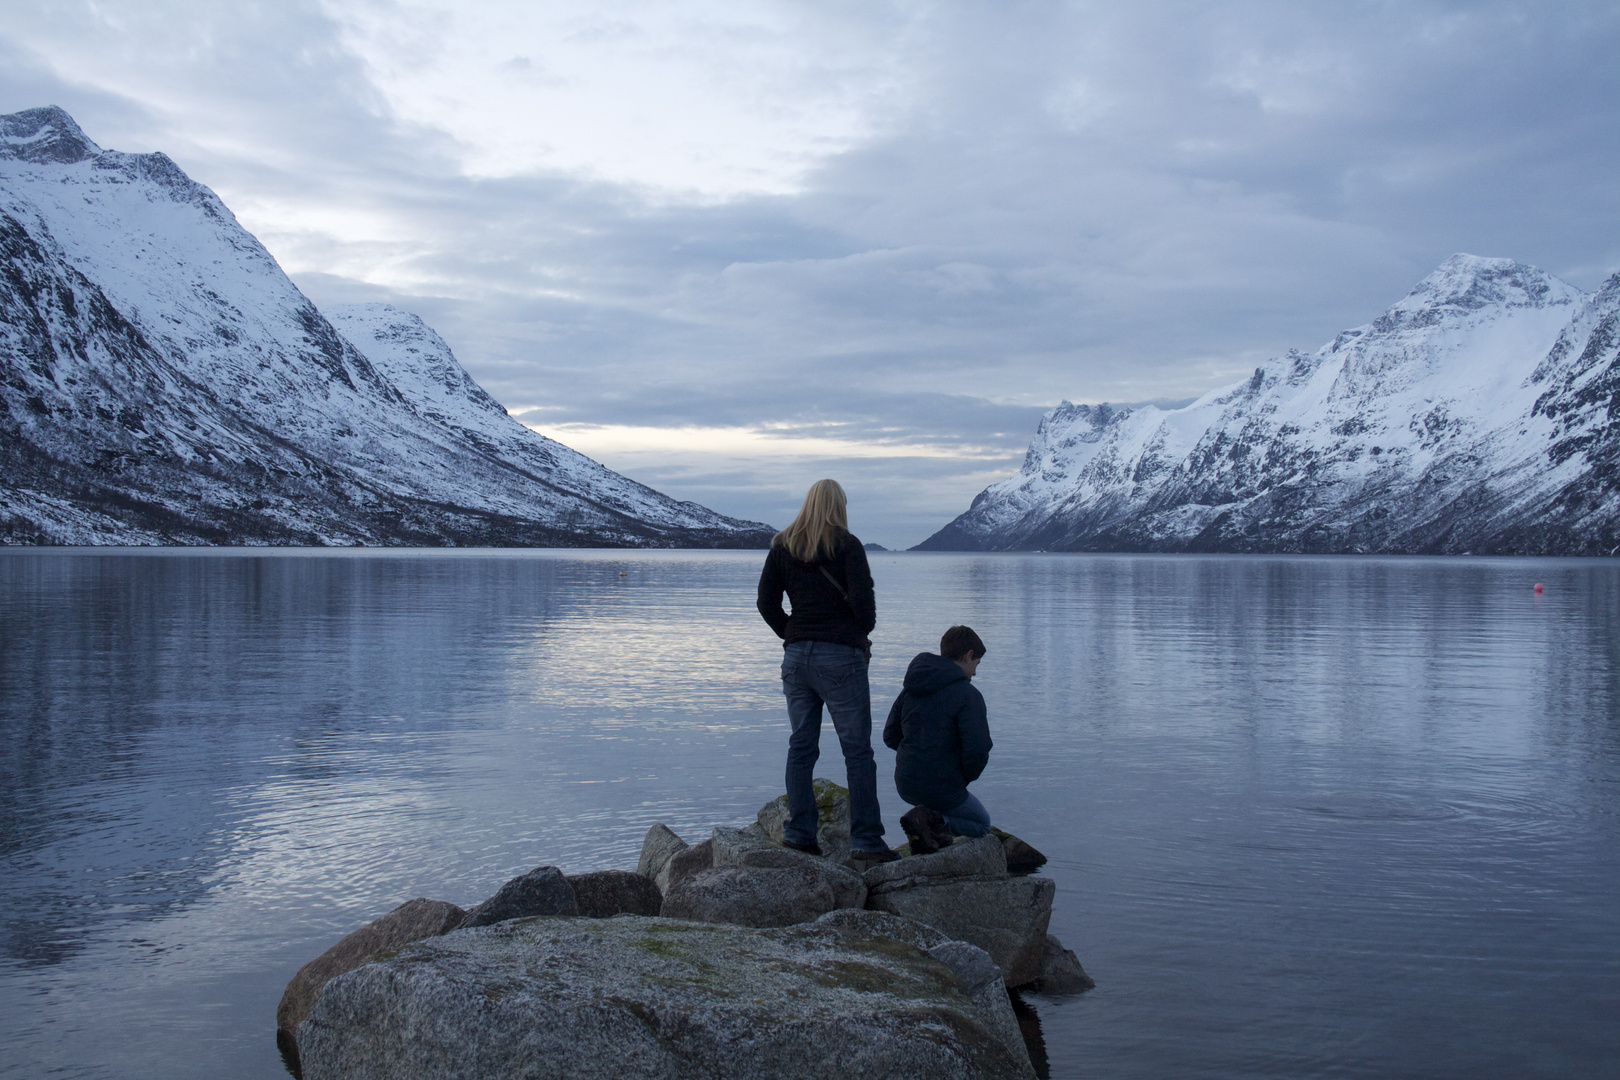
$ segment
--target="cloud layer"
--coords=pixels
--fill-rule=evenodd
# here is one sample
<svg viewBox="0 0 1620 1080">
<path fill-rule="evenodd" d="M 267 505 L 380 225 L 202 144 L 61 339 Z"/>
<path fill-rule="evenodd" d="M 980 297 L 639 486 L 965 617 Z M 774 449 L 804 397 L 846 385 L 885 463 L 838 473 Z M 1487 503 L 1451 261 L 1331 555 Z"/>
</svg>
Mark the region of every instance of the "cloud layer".
<svg viewBox="0 0 1620 1080">
<path fill-rule="evenodd" d="M 809 480 L 835 474 L 851 489 L 858 533 L 895 547 L 916 542 L 961 510 L 980 487 L 1014 470 L 1040 411 L 1059 401 L 1180 399 L 1241 376 L 1259 360 L 1370 319 L 1453 251 L 1514 256 L 1590 288 L 1619 265 L 1620 14 L 1611 4 L 1417 3 L 1284 4 L 512 3 L 349 2 L 224 5 L 194 3 L 8 3 L 0 28 L 0 111 L 60 103 L 104 146 L 166 152 L 219 193 L 317 302 L 387 298 L 436 326 L 478 380 L 525 420 L 643 481 L 730 513 L 785 523 Z"/>
</svg>

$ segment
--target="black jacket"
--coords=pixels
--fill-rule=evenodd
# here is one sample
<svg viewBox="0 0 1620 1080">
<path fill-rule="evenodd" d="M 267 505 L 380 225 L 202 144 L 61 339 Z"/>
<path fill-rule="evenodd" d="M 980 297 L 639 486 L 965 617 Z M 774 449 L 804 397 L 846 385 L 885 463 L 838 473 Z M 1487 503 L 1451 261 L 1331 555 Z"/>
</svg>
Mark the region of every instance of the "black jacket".
<svg viewBox="0 0 1620 1080">
<path fill-rule="evenodd" d="M 870 645 L 869 636 L 876 623 L 874 585 L 866 555 L 859 539 L 841 529 L 836 537 L 834 551 L 817 563 L 801 563 L 779 546 L 773 546 L 767 556 L 758 585 L 757 607 L 761 615 L 785 644 L 803 640 L 826 641 L 864 649 Z M 821 571 L 824 565 L 850 596 L 848 603 Z M 785 613 L 781 604 L 785 592 L 791 603 L 792 615 Z"/>
<path fill-rule="evenodd" d="M 895 777 L 896 789 L 906 802 L 945 812 L 957 807 L 968 794 L 967 786 L 982 774 L 992 747 L 984 699 L 956 662 L 926 651 L 913 658 L 904 679 L 902 692 L 891 707 L 883 733 L 884 744 L 897 751 Z"/>
</svg>

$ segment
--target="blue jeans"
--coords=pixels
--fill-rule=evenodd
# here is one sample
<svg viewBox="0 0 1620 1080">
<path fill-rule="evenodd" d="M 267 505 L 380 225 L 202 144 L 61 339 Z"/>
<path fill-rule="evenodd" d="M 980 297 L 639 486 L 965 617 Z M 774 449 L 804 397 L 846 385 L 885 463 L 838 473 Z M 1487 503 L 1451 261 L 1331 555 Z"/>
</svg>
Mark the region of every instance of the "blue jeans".
<svg viewBox="0 0 1620 1080">
<path fill-rule="evenodd" d="M 784 838 L 804 845 L 816 841 L 818 819 L 812 784 L 813 769 L 818 757 L 823 704 L 830 714 L 844 755 L 850 800 L 852 848 L 860 852 L 886 849 L 876 787 L 876 766 L 871 744 L 872 724 L 866 655 L 861 649 L 829 642 L 803 641 L 786 644 L 782 666 L 782 680 L 792 729 L 785 773 L 789 818 L 784 827 Z"/>
<path fill-rule="evenodd" d="M 989 813 L 980 801 L 969 792 L 964 801 L 949 811 L 943 813 L 946 824 L 953 834 L 969 837 L 980 837 L 987 835 L 991 822 Z"/>
</svg>

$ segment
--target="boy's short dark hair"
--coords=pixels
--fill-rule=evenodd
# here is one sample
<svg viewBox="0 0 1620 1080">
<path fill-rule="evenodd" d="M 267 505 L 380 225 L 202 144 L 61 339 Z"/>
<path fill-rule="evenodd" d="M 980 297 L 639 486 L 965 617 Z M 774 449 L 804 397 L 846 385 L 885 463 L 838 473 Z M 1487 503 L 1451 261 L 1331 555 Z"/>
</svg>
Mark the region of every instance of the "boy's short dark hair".
<svg viewBox="0 0 1620 1080">
<path fill-rule="evenodd" d="M 977 658 L 983 658 L 985 651 L 985 646 L 977 634 L 969 626 L 957 625 L 949 628 L 940 639 L 940 655 L 947 659 L 958 660 L 971 653 Z"/>
</svg>

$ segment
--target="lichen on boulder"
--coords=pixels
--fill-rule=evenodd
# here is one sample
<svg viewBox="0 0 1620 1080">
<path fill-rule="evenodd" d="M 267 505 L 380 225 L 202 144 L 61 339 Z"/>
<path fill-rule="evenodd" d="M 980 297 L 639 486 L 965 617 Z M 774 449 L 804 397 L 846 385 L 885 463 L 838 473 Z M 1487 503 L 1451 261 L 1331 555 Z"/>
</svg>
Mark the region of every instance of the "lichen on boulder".
<svg viewBox="0 0 1620 1080">
<path fill-rule="evenodd" d="M 831 862 L 842 865 L 849 860 L 852 850 L 849 797 L 848 789 L 825 778 L 817 777 L 811 782 L 817 808 L 818 824 L 817 841 L 825 857 Z M 757 814 L 757 822 L 771 840 L 780 843 L 784 836 L 784 827 L 789 816 L 786 793 L 764 805 Z"/>
<path fill-rule="evenodd" d="M 631 916 L 602 920 L 534 917 L 454 933 L 406 948 L 331 981 L 298 1031 L 306 1080 L 514 1080 L 539 1076 L 585 1080 L 623 1076 L 803 1080 L 831 1076 L 879 1076 L 897 1080 L 1028 1080 L 1033 1074 L 1026 1056 L 1016 1056 L 947 964 L 893 938 L 814 924 L 767 930 Z"/>
</svg>

